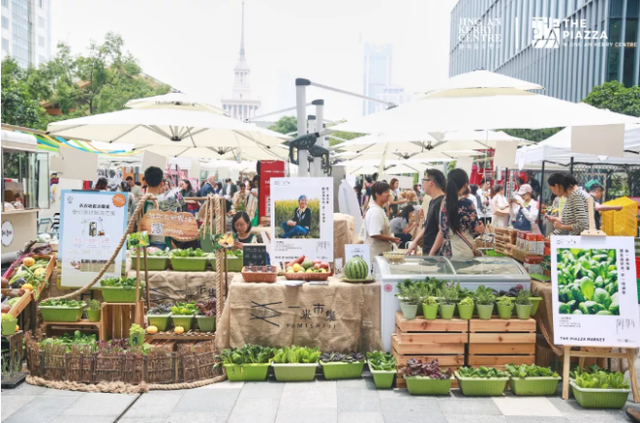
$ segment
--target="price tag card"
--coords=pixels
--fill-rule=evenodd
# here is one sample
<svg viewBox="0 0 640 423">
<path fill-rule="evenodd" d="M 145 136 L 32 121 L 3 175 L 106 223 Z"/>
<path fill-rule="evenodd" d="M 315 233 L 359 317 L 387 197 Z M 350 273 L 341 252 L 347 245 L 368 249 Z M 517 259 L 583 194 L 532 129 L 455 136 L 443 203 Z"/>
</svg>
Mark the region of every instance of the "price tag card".
<svg viewBox="0 0 640 423">
<path fill-rule="evenodd" d="M 262 244 L 245 244 L 243 247 L 243 265 L 246 266 L 252 265 L 257 266 L 267 265 L 267 254 L 266 245 Z"/>
</svg>

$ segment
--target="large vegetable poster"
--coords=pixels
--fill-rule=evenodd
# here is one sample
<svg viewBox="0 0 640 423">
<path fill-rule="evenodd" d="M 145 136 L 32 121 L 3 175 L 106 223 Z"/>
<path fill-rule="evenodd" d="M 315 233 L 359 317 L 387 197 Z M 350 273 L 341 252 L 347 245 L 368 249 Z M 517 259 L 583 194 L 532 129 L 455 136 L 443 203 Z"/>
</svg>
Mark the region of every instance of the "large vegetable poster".
<svg viewBox="0 0 640 423">
<path fill-rule="evenodd" d="M 554 339 L 556 345 L 592 346 L 601 347 L 640 347 L 640 328 L 637 295 L 634 241 L 632 237 L 603 237 L 551 236 L 551 249 Z"/>
<path fill-rule="evenodd" d="M 84 286 L 96 276 L 113 253 L 124 233 L 126 228 L 128 215 L 128 193 L 112 192 L 81 191 L 63 190 L 61 194 L 61 201 L 59 259 L 61 263 L 61 287 L 74 288 Z M 113 263 L 103 277 L 121 277 L 126 248 L 122 248 Z M 96 283 L 93 287 L 98 288 L 101 283 Z"/>
<path fill-rule="evenodd" d="M 333 261 L 333 178 L 312 177 L 308 178 L 294 177 L 296 178 L 271 178 L 271 237 L 273 241 L 273 257 L 276 262 L 293 260 L 303 255 L 312 260 Z"/>
</svg>

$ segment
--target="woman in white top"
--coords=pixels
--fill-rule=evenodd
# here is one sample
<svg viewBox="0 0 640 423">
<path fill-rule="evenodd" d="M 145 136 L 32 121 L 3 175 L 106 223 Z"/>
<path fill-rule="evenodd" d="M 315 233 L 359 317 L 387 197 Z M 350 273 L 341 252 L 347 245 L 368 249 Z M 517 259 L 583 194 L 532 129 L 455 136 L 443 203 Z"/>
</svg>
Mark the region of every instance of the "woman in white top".
<svg viewBox="0 0 640 423">
<path fill-rule="evenodd" d="M 391 233 L 389 220 L 383 206 L 389 201 L 390 194 L 389 189 L 389 184 L 385 182 L 377 182 L 370 187 L 372 201 L 369 204 L 369 206 L 365 213 L 364 223 L 365 231 L 365 239 L 364 243 L 370 245 L 371 253 L 371 257 L 373 257 L 392 250 L 392 244 L 400 242 L 400 239 L 396 237 Z"/>
<path fill-rule="evenodd" d="M 492 223 L 494 227 L 508 227 L 508 220 L 510 209 L 509 203 L 504 195 L 504 187 L 501 185 L 495 185 L 492 189 L 492 195 L 491 205 L 492 215 Z"/>
</svg>

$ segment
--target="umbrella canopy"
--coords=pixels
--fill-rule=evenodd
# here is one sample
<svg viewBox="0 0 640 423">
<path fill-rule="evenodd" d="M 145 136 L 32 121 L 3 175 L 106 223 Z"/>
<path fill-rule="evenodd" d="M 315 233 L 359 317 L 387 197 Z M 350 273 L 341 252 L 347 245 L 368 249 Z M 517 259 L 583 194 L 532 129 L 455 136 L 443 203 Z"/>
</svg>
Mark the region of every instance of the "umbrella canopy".
<svg viewBox="0 0 640 423">
<path fill-rule="evenodd" d="M 429 166 L 424 163 L 417 163 L 395 160 L 388 160 L 383 170 L 384 173 L 396 175 L 401 174 L 423 173 Z M 372 174 L 380 171 L 379 160 L 354 160 L 339 164 L 345 166 L 348 174 Z"/>
<path fill-rule="evenodd" d="M 438 92 L 442 93 L 447 92 L 448 96 L 464 95 L 469 96 L 470 92 L 464 92 L 464 90 L 475 90 L 482 89 L 486 94 L 493 93 L 499 93 L 505 88 L 513 88 L 524 91 L 533 90 L 541 90 L 545 88 L 537 84 L 484 70 L 478 70 L 454 76 L 450 78 L 440 85 L 424 91 L 426 95 L 432 95 Z"/>
<path fill-rule="evenodd" d="M 129 100 L 124 106 L 128 108 L 146 109 L 157 108 L 172 108 L 177 110 L 206 111 L 222 115 L 226 114 L 224 110 L 208 103 L 199 102 L 183 93 L 170 93 L 162 95 L 138 99 Z"/>
</svg>

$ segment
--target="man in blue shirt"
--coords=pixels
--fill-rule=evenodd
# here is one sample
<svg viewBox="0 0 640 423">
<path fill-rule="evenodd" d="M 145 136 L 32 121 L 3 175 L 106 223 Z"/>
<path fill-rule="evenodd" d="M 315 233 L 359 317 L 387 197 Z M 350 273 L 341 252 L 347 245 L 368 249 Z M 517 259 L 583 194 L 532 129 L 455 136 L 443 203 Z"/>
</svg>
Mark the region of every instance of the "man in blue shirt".
<svg viewBox="0 0 640 423">
<path fill-rule="evenodd" d="M 205 197 L 209 195 L 210 194 L 215 194 L 215 175 L 211 174 L 207 177 L 207 182 L 204 183 L 201 188 L 199 193 L 200 197 Z"/>
</svg>

